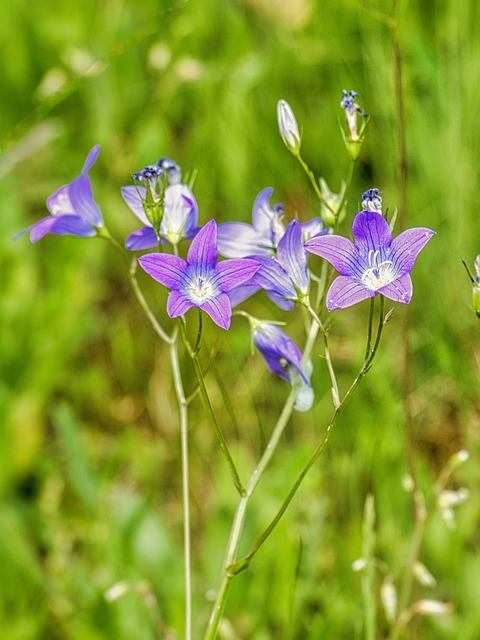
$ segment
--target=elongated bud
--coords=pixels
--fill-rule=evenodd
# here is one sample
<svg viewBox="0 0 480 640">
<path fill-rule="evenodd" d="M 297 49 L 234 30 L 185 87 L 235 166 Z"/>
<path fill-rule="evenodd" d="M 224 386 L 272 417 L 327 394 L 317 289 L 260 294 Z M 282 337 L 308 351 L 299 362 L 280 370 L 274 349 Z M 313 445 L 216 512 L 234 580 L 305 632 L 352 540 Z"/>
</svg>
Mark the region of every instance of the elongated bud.
<svg viewBox="0 0 480 640">
<path fill-rule="evenodd" d="M 298 156 L 300 151 L 301 143 L 300 135 L 297 122 L 293 111 L 288 103 L 284 99 L 277 102 L 277 117 L 280 134 L 285 144 L 292 154 Z"/>
<path fill-rule="evenodd" d="M 383 582 L 380 589 L 381 597 L 382 602 L 386 617 L 389 622 L 392 623 L 395 621 L 397 612 L 397 592 L 392 579 L 391 576 L 387 576 Z"/>
<path fill-rule="evenodd" d="M 412 608 L 416 614 L 425 615 L 447 615 L 453 613 L 453 606 L 451 603 L 447 603 L 435 600 L 423 599 L 415 602 Z"/>
<path fill-rule="evenodd" d="M 437 582 L 435 578 L 428 570 L 424 564 L 420 562 L 415 562 L 412 569 L 414 575 L 421 585 L 432 588 L 436 586 Z"/>
<path fill-rule="evenodd" d="M 348 154 L 352 160 L 357 160 L 363 140 L 365 127 L 368 121 L 368 116 L 355 101 L 358 95 L 356 91 L 351 91 L 343 90 L 340 105 L 345 111 L 347 130 L 342 127 L 341 128 Z M 366 118 L 358 132 L 357 128 L 357 114 Z"/>
</svg>

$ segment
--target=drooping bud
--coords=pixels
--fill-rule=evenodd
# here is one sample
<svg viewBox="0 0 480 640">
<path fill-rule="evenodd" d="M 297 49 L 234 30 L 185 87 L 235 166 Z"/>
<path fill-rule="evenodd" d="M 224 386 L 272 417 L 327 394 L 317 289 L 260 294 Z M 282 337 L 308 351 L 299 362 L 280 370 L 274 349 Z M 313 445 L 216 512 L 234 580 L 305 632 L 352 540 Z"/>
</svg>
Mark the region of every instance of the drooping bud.
<svg viewBox="0 0 480 640">
<path fill-rule="evenodd" d="M 475 268 L 475 275 L 472 275 L 470 269 L 465 261 L 463 259 L 462 261 L 468 274 L 473 286 L 472 293 L 472 302 L 474 311 L 479 318 L 480 316 L 480 255 L 478 255 L 475 260 L 474 266 Z"/>
<path fill-rule="evenodd" d="M 301 140 L 298 125 L 293 111 L 288 103 L 284 99 L 277 102 L 277 117 L 280 134 L 285 144 L 292 154 L 298 156 L 301 145 Z"/>
</svg>

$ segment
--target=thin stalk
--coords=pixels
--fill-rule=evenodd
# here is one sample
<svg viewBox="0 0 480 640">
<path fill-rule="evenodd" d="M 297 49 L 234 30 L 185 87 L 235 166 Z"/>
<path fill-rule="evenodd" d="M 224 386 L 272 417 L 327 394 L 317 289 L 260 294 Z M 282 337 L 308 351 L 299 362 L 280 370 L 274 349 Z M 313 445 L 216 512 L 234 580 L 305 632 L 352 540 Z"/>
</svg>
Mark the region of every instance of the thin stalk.
<svg viewBox="0 0 480 640">
<path fill-rule="evenodd" d="M 212 427 L 222 452 L 229 467 L 235 486 L 241 497 L 245 494 L 245 490 L 242 484 L 234 462 L 225 439 L 216 419 L 213 409 L 205 384 L 202 371 L 198 359 L 198 355 L 191 345 L 186 332 L 186 324 L 184 318 L 180 318 L 180 326 L 184 343 L 192 362 L 200 393 Z"/>
<path fill-rule="evenodd" d="M 129 278 L 135 294 L 143 310 L 151 324 L 154 330 L 161 339 L 168 344 L 172 344 L 172 339 L 165 331 L 160 324 L 151 310 L 141 290 L 136 277 L 136 271 L 138 263 L 135 257 L 131 262 L 131 266 L 129 272 Z"/>
<path fill-rule="evenodd" d="M 370 356 L 365 359 L 357 376 L 343 397 L 339 406 L 335 408 L 332 418 L 326 429 L 325 435 L 302 471 L 270 524 L 251 549 L 235 566 L 230 568 L 230 571 L 238 572 L 247 566 L 251 560 L 272 532 L 280 520 L 309 471 L 313 466 L 327 445 L 330 435 L 343 410 L 364 376 L 370 368 L 378 348 L 384 324 L 383 309 L 384 307 L 382 295 L 379 316 L 379 322 L 375 344 Z"/>
<path fill-rule="evenodd" d="M 217 633 L 218 627 L 225 604 L 228 588 L 234 575 L 247 568 L 250 561 L 271 532 L 277 524 L 304 478 L 327 444 L 329 435 L 343 408 L 371 364 L 376 353 L 379 343 L 384 324 L 383 313 L 383 296 L 379 314 L 380 318 L 375 346 L 369 357 L 365 359 L 362 367 L 356 379 L 345 395 L 340 406 L 335 409 L 331 422 L 323 439 L 287 497 L 276 517 L 249 553 L 240 560 L 236 561 L 237 553 L 246 513 L 247 504 L 273 455 L 277 447 L 286 425 L 293 411 L 296 395 L 293 389 L 289 394 L 281 414 L 275 426 L 269 442 L 246 487 L 245 495 L 240 498 L 234 518 L 222 570 L 222 579 L 205 635 L 203 640 L 215 640 Z M 312 321 L 304 350 L 304 361 L 310 357 L 320 327 L 317 322 Z M 373 314 L 373 304 L 369 312 Z M 372 326 L 370 317 L 368 326 Z"/>
<path fill-rule="evenodd" d="M 237 568 L 234 574 L 231 570 L 235 563 L 246 514 L 246 508 L 276 449 L 290 417 L 292 413 L 296 398 L 296 393 L 293 389 L 289 394 L 266 447 L 261 458 L 253 472 L 245 489 L 245 493 L 240 499 L 235 513 L 222 567 L 222 576 L 220 585 L 205 635 L 203 640 L 214 640 L 217 634 L 218 626 L 224 609 L 228 588 L 233 576 L 242 569 Z M 311 323 L 304 351 L 303 361 L 310 357 L 319 329 L 318 323 Z"/>
<path fill-rule="evenodd" d="M 137 259 L 133 258 L 130 262 L 124 247 L 113 237 L 111 235 L 106 227 L 101 227 L 99 231 L 99 237 L 107 240 L 120 252 L 128 267 L 129 267 L 128 272 L 130 282 L 133 290 L 143 310 L 155 331 L 162 341 L 171 344 L 173 340 L 162 327 L 151 310 L 141 290 L 136 277 L 136 273 L 138 265 Z"/>
<path fill-rule="evenodd" d="M 306 307 L 316 323 L 317 323 L 323 334 L 324 340 L 325 358 L 331 381 L 332 387 L 332 392 L 334 407 L 337 408 L 340 403 L 340 398 L 338 385 L 332 361 L 328 340 L 328 331 L 323 324 L 318 316 L 310 305 Z"/>
<path fill-rule="evenodd" d="M 191 575 L 191 551 L 189 493 L 189 467 L 188 444 L 188 420 L 187 403 L 183 386 L 178 354 L 178 331 L 175 331 L 172 341 L 169 346 L 170 358 L 172 369 L 175 391 L 179 407 L 180 417 L 181 444 L 182 488 L 183 514 L 184 544 L 184 554 L 185 610 L 185 640 L 191 640 L 192 636 L 192 598 Z"/>
<path fill-rule="evenodd" d="M 374 582 L 375 582 L 375 560 L 374 556 L 375 538 L 375 508 L 373 494 L 368 494 L 365 504 L 363 528 L 363 548 L 362 555 L 366 562 L 366 566 L 362 574 L 362 592 L 365 610 L 365 640 L 375 640 L 376 628 L 376 608 Z"/>
<path fill-rule="evenodd" d="M 344 190 L 343 195 L 337 210 L 337 214 L 335 217 L 334 233 L 337 229 L 338 225 L 338 217 L 347 200 L 348 194 L 353 180 L 354 172 L 356 164 L 356 159 L 350 159 L 348 170 L 347 177 Z"/>
<path fill-rule="evenodd" d="M 326 200 L 322 194 L 318 184 L 313 173 L 310 169 L 307 164 L 303 159 L 299 153 L 296 157 L 304 170 L 311 183 L 317 197 L 320 202 L 324 204 L 329 211 L 335 216 L 335 210 L 331 206 Z"/>
</svg>

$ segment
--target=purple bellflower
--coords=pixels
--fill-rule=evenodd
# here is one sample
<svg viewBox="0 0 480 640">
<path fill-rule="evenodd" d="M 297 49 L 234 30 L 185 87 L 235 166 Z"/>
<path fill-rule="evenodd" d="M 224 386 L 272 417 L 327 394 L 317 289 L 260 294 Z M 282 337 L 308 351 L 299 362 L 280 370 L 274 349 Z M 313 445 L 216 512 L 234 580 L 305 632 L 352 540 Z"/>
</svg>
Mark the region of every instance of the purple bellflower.
<svg viewBox="0 0 480 640">
<path fill-rule="evenodd" d="M 255 344 L 264 357 L 270 371 L 288 381 L 296 391 L 296 398 L 294 408 L 299 411 L 308 411 L 313 404 L 314 396 L 309 377 L 302 366 L 302 353 L 295 343 L 275 324 L 266 322 L 256 322 L 253 329 L 253 339 Z M 308 367 L 312 363 L 307 363 Z"/>
<path fill-rule="evenodd" d="M 188 186 L 181 183 L 181 174 L 180 169 L 174 161 L 168 158 L 161 158 L 156 165 L 150 165 L 134 175 L 134 179 L 145 184 L 145 187 L 137 186 L 126 186 L 121 189 L 123 198 L 128 206 L 144 225 L 140 230 L 134 232 L 127 237 L 125 245 L 128 250 L 138 250 L 156 247 L 159 241 L 163 243 L 169 242 L 174 245 L 178 244 L 182 238 L 192 239 L 199 229 L 197 225 L 198 215 L 198 208 L 194 195 Z M 150 196 L 153 206 L 162 205 L 163 213 L 158 228 L 158 238 L 152 217 L 148 215 L 149 208 L 146 202 Z M 157 185 L 164 175 L 169 184 L 161 195 L 157 191 Z"/>
<path fill-rule="evenodd" d="M 229 258 L 238 258 L 262 255 L 267 256 L 274 255 L 279 242 L 285 232 L 283 221 L 284 210 L 283 205 L 278 204 L 271 208 L 269 200 L 273 192 L 273 188 L 266 188 L 259 193 L 253 205 L 252 218 L 252 225 L 240 222 L 221 223 L 218 228 L 218 246 L 220 254 Z M 320 218 L 315 218 L 310 221 L 301 225 L 304 240 L 321 232 L 323 228 Z"/>
<path fill-rule="evenodd" d="M 98 145 L 91 149 L 84 164 L 80 175 L 70 183 L 61 187 L 47 199 L 47 207 L 51 214 L 17 234 L 16 238 L 30 231 L 30 240 L 35 243 L 46 234 L 51 233 L 59 235 L 69 234 L 81 237 L 89 237 L 97 235 L 103 224 L 102 214 L 94 200 L 88 173 L 89 170 L 95 162 L 100 151 L 100 146 Z"/>
<path fill-rule="evenodd" d="M 227 292 L 248 281 L 261 267 L 254 259 L 240 259 L 226 260 L 218 263 L 217 234 L 217 226 L 215 221 L 211 220 L 196 235 L 190 246 L 186 260 L 176 255 L 161 253 L 146 254 L 139 259 L 139 263 L 146 272 L 156 280 L 171 290 L 167 303 L 167 314 L 173 318 L 184 314 L 192 307 L 196 307 L 208 313 L 214 322 L 223 329 L 228 329 L 231 321 L 232 308 Z"/>
<path fill-rule="evenodd" d="M 294 220 L 287 226 L 284 234 L 278 244 L 276 258 L 264 256 L 254 256 L 262 267 L 253 278 L 251 284 L 258 285 L 266 290 L 269 296 L 281 308 L 289 310 L 293 308 L 293 301 L 303 301 L 308 298 L 309 282 L 307 267 L 307 256 L 303 242 L 302 228 L 298 221 Z"/>
<path fill-rule="evenodd" d="M 326 303 L 329 310 L 348 307 L 356 303 L 379 294 L 398 302 L 409 303 L 412 296 L 413 286 L 410 274 L 418 254 L 435 232 L 427 228 L 414 228 L 406 230 L 393 239 L 389 225 L 383 216 L 377 212 L 364 210 L 355 217 L 352 227 L 355 243 L 348 239 L 337 235 L 318 236 L 307 241 L 305 246 L 308 251 L 322 257 L 331 263 L 340 274 L 333 282 L 327 294 Z"/>
<path fill-rule="evenodd" d="M 289 371 L 291 367 L 297 370 L 306 384 L 310 384 L 309 378 L 303 370 L 301 365 L 302 357 L 302 353 L 295 343 L 275 324 L 266 322 L 258 322 L 253 331 L 253 339 L 256 346 L 264 357 L 269 370 L 273 373 L 290 382 L 290 375 Z"/>
</svg>

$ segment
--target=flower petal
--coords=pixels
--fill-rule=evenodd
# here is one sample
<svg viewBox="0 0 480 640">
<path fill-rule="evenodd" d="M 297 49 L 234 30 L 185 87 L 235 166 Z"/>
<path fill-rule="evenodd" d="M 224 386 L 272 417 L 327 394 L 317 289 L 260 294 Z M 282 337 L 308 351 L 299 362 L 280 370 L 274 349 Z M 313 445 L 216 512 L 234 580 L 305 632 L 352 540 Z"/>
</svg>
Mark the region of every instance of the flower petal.
<svg viewBox="0 0 480 640">
<path fill-rule="evenodd" d="M 160 228 L 160 232 L 166 235 L 171 234 L 180 236 L 184 235 L 184 231 L 188 223 L 189 229 L 196 225 L 198 217 L 198 210 L 195 199 L 192 192 L 186 185 L 180 184 L 168 186 L 165 192 L 164 213 Z"/>
<path fill-rule="evenodd" d="M 392 242 L 390 251 L 390 257 L 393 261 L 401 274 L 409 273 L 413 268 L 416 258 L 421 250 L 436 232 L 426 228 L 411 228 L 399 234 Z"/>
<path fill-rule="evenodd" d="M 294 366 L 301 375 L 305 383 L 309 384 L 309 380 L 301 367 L 302 353 L 295 343 L 277 326 L 269 323 L 263 323 L 253 331 L 253 337 L 255 344 L 265 358 L 268 367 L 270 371 L 288 381 L 290 381 L 286 363 Z"/>
<path fill-rule="evenodd" d="M 378 290 L 377 293 L 380 293 L 386 297 L 397 302 L 408 304 L 411 300 L 413 293 L 413 284 L 410 275 L 407 273 L 394 281 Z"/>
<path fill-rule="evenodd" d="M 302 238 L 302 230 L 300 224 L 297 220 L 293 220 L 288 226 L 283 236 L 278 243 L 277 252 L 277 259 L 298 289 L 303 293 L 307 293 L 309 286 L 308 274 L 306 266 L 307 262 L 307 258 Z"/>
<path fill-rule="evenodd" d="M 131 210 L 144 225 L 152 226 L 145 213 L 143 206 L 143 200 L 146 199 L 146 187 L 127 186 L 121 188 L 121 193 L 124 200 Z"/>
<path fill-rule="evenodd" d="M 361 254 L 366 255 L 371 250 L 375 251 L 389 246 L 392 240 L 392 236 L 390 228 L 386 220 L 380 213 L 364 210 L 357 214 L 352 225 L 352 230 L 356 244 Z"/>
<path fill-rule="evenodd" d="M 215 220 L 211 220 L 197 233 L 190 246 L 187 257 L 189 265 L 192 265 L 199 276 L 204 276 L 214 269 L 218 259 L 217 240 L 217 226 Z"/>
<path fill-rule="evenodd" d="M 125 247 L 129 250 L 140 250 L 158 247 L 158 241 L 154 229 L 150 226 L 145 226 L 140 229 L 130 234 L 125 241 Z M 161 241 L 162 243 L 166 242 L 162 237 Z"/>
<path fill-rule="evenodd" d="M 302 231 L 302 237 L 304 242 L 313 237 L 320 234 L 324 235 L 328 233 L 328 229 L 324 229 L 322 221 L 319 217 L 316 217 L 305 223 L 300 224 Z"/>
<path fill-rule="evenodd" d="M 228 292 L 227 294 L 230 300 L 232 308 L 243 302 L 247 299 L 253 295 L 261 288 L 260 285 L 251 285 L 247 284 L 240 286 L 236 287 Z"/>
<path fill-rule="evenodd" d="M 75 212 L 70 199 L 69 193 L 70 185 L 64 185 L 58 189 L 55 193 L 48 197 L 46 204 L 48 209 L 53 216 L 65 214 L 75 214 Z"/>
<path fill-rule="evenodd" d="M 53 233 L 57 235 L 62 235 L 69 234 L 81 237 L 88 237 L 95 236 L 97 232 L 91 225 L 75 215 L 67 214 L 62 215 L 49 216 L 35 223 L 15 236 L 16 238 L 30 231 L 30 241 L 35 242 L 42 238 L 47 233 Z"/>
<path fill-rule="evenodd" d="M 200 306 L 202 310 L 209 314 L 212 319 L 217 325 L 226 330 L 230 327 L 232 311 L 230 300 L 226 293 L 220 293 L 218 296 Z"/>
<path fill-rule="evenodd" d="M 260 263 L 253 259 L 243 258 L 245 259 L 232 259 L 221 262 L 216 265 L 216 270 L 215 281 L 221 292 L 227 292 L 247 282 L 260 268 Z"/>
<path fill-rule="evenodd" d="M 169 293 L 167 301 L 167 312 L 170 317 L 174 318 L 185 314 L 191 307 L 196 306 L 192 301 L 187 298 L 185 294 L 178 290 L 174 290 Z"/>
<path fill-rule="evenodd" d="M 93 225 L 98 226 L 103 225 L 102 215 L 97 205 L 94 201 L 90 181 L 87 175 L 82 174 L 70 183 L 69 188 L 69 195 L 72 206 L 76 214 L 86 221 Z"/>
<path fill-rule="evenodd" d="M 220 254 L 228 258 L 242 258 L 257 255 L 263 255 L 268 256 L 272 255 L 273 249 L 271 246 L 267 246 L 265 240 L 252 225 L 240 222 L 231 222 L 218 225 L 218 249 Z"/>
<path fill-rule="evenodd" d="M 101 147 L 100 145 L 95 145 L 91 150 L 88 155 L 86 159 L 81 173 L 86 174 L 93 165 L 95 162 L 99 154 Z"/>
<path fill-rule="evenodd" d="M 186 261 L 179 257 L 171 254 L 161 253 L 150 253 L 137 259 L 143 269 L 153 278 L 165 286 L 171 289 L 179 289 L 185 282 L 185 273 L 187 269 L 187 265 Z"/>
<path fill-rule="evenodd" d="M 273 188 L 268 187 L 261 191 L 256 198 L 253 206 L 252 217 L 253 226 L 257 232 L 267 237 L 270 237 L 272 232 L 271 227 L 274 216 L 274 212 L 269 204 L 269 200 L 273 193 Z"/>
<path fill-rule="evenodd" d="M 329 311 L 341 308 L 345 308 L 357 303 L 365 299 L 375 296 L 377 292 L 372 291 L 351 277 L 341 275 L 336 278 L 330 287 L 326 297 L 326 304 Z"/>
<path fill-rule="evenodd" d="M 298 295 L 293 285 L 289 276 L 277 260 L 271 257 L 256 256 L 255 260 L 260 263 L 261 267 L 253 277 L 249 284 L 258 284 L 263 288 L 285 298 L 297 299 Z"/>
<path fill-rule="evenodd" d="M 349 239 L 336 235 L 323 235 L 312 238 L 305 243 L 305 247 L 308 251 L 325 259 L 332 264 L 337 271 L 344 276 L 356 274 L 361 277 L 361 271 L 358 264 L 359 258 L 359 254 L 354 244 Z"/>
</svg>

